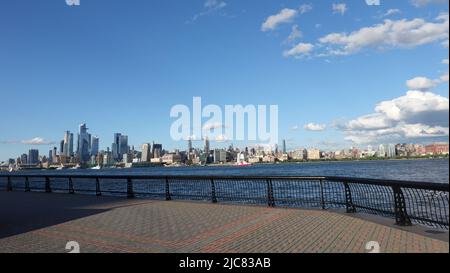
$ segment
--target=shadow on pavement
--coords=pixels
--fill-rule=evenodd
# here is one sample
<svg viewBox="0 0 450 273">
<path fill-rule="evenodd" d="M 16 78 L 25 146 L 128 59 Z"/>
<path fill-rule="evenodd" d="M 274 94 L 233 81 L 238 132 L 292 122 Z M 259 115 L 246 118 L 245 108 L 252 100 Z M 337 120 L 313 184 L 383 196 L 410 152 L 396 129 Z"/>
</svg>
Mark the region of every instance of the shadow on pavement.
<svg viewBox="0 0 450 273">
<path fill-rule="evenodd" d="M 107 211 L 119 206 L 127 205 L 131 202 L 126 199 L 118 197 L 101 197 L 82 195 L 75 195 L 51 193 L 52 194 L 30 192 L 26 193 L 22 192 L 8 192 L 0 191 L 0 238 L 3 238 L 59 224 L 69 221 L 90 216 Z"/>
</svg>

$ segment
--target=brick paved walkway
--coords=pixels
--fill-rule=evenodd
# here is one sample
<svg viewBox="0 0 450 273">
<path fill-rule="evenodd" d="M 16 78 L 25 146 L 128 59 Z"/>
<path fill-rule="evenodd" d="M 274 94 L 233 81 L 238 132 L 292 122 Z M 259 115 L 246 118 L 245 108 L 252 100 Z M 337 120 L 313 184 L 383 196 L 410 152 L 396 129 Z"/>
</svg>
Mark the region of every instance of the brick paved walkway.
<svg viewBox="0 0 450 273">
<path fill-rule="evenodd" d="M 268 252 L 316 253 L 325 252 L 367 252 L 365 246 L 368 241 L 378 241 L 382 252 L 449 252 L 449 242 L 434 239 L 403 230 L 338 213 L 325 211 L 275 208 L 187 202 L 139 200 L 129 200 L 122 198 L 59 194 L 8 192 L 0 192 L 0 252 L 66 252 L 65 248 L 67 241 L 78 241 L 82 252 L 226 252 L 236 253 L 245 252 L 257 253 Z"/>
</svg>

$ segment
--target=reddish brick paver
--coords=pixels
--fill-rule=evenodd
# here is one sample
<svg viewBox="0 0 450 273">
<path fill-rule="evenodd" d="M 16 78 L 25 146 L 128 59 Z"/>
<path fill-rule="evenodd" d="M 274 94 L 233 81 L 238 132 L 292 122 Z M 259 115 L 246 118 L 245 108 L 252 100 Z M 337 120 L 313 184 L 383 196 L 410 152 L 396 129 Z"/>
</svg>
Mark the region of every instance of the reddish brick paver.
<svg viewBox="0 0 450 273">
<path fill-rule="evenodd" d="M 68 241 L 76 241 L 80 244 L 81 252 L 135 252 L 162 253 L 181 252 L 262 253 L 266 252 L 281 253 L 330 253 L 367 252 L 365 246 L 368 241 L 377 241 L 380 245 L 381 252 L 449 252 L 449 243 L 418 234 L 338 213 L 326 211 L 276 208 L 172 201 L 129 200 L 116 198 L 84 196 L 75 197 L 67 195 L 28 193 L 12 193 L 31 203 L 29 208 L 40 204 L 44 198 L 56 206 L 61 202 L 78 204 L 82 201 L 89 200 L 89 205 L 83 204 L 79 207 L 72 207 L 53 213 L 67 213 L 68 217 L 73 210 L 94 210 L 94 213 L 71 218 L 49 225 L 13 235 L 0 238 L 0 252 L 66 252 L 65 246 Z M 8 219 L 2 219 L 0 223 L 0 232 L 3 223 L 7 223 Z"/>
</svg>

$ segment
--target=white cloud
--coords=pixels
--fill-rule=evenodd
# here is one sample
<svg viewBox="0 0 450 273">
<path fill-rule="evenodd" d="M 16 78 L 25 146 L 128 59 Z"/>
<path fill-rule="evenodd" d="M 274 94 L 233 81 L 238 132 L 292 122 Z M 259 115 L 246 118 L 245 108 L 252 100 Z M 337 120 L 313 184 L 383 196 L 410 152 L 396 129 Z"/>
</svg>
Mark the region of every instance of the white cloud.
<svg viewBox="0 0 450 273">
<path fill-rule="evenodd" d="M 230 141 L 225 135 L 221 134 L 219 135 L 218 135 L 213 139 L 217 142 L 226 142 Z"/>
<path fill-rule="evenodd" d="M 401 10 L 397 9 L 389 9 L 389 10 L 385 12 L 382 16 L 383 17 L 387 17 L 392 15 L 401 13 Z"/>
<path fill-rule="evenodd" d="M 225 128 L 225 125 L 224 124 L 219 122 L 214 122 L 216 123 L 208 123 L 203 126 L 203 130 L 210 130 L 222 128 Z"/>
<path fill-rule="evenodd" d="M 291 127 L 291 129 L 292 131 L 296 131 L 300 129 L 301 128 L 297 125 L 295 125 Z"/>
<path fill-rule="evenodd" d="M 448 49 L 449 47 L 449 39 L 446 40 L 441 43 L 441 44 L 443 47 Z"/>
<path fill-rule="evenodd" d="M 375 113 L 356 118 L 336 128 L 343 130 L 346 136 L 345 139 L 359 144 L 366 143 L 378 143 L 394 139 L 400 140 L 401 139 L 431 137 L 444 137 L 449 135 L 449 123 L 448 119 L 449 109 L 449 99 L 445 97 L 429 92 L 413 91 L 408 91 L 405 96 L 382 102 L 376 105 L 375 109 Z"/>
<path fill-rule="evenodd" d="M 313 9 L 313 6 L 310 4 L 304 4 L 300 6 L 299 9 L 300 14 L 303 14 L 309 12 Z"/>
<path fill-rule="evenodd" d="M 301 58 L 310 54 L 310 52 L 312 52 L 314 48 L 314 45 L 307 43 L 299 43 L 291 49 L 289 50 L 284 51 L 283 56 L 288 57 L 290 57 Z"/>
<path fill-rule="evenodd" d="M 201 12 L 193 16 L 191 22 L 193 22 L 200 18 L 200 17 L 212 14 L 220 10 L 224 9 L 227 5 L 227 3 L 223 1 L 219 0 L 206 0 L 204 3 L 204 10 Z"/>
<path fill-rule="evenodd" d="M 332 6 L 333 13 L 338 13 L 342 15 L 344 15 L 348 9 L 345 3 L 341 3 L 337 4 L 333 3 Z"/>
<path fill-rule="evenodd" d="M 416 77 L 412 79 L 411 79 L 406 82 L 407 86 L 410 90 L 417 90 L 424 91 L 429 90 L 435 87 L 440 83 L 435 80 L 432 80 L 428 78 L 424 77 Z"/>
<path fill-rule="evenodd" d="M 430 4 L 439 4 L 444 3 L 448 0 L 412 0 L 410 1 L 412 5 L 418 8 L 426 6 Z"/>
<path fill-rule="evenodd" d="M 377 113 L 373 114 L 362 116 L 354 120 L 352 120 L 347 124 L 346 128 L 352 130 L 362 130 L 360 129 L 367 130 L 380 129 L 387 128 L 392 125 L 389 119 L 387 119 L 384 115 Z"/>
<path fill-rule="evenodd" d="M 286 43 L 291 43 L 295 42 L 295 41 L 303 36 L 302 32 L 300 30 L 298 25 L 294 25 L 293 27 L 292 25 L 292 29 L 290 34 L 286 40 Z"/>
<path fill-rule="evenodd" d="M 426 114 L 426 118 L 432 117 L 430 113 L 443 112 L 448 111 L 449 107 L 449 99 L 430 92 L 412 91 L 408 91 L 406 95 L 389 101 L 383 101 L 376 106 L 375 111 L 383 115 L 388 119 L 394 121 L 406 121 L 411 122 L 413 121 L 418 122 L 421 117 L 417 114 Z"/>
<path fill-rule="evenodd" d="M 326 129 L 326 125 L 324 124 L 320 124 L 310 123 L 304 126 L 305 131 L 306 130 L 311 131 L 324 131 Z"/>
<path fill-rule="evenodd" d="M 204 3 L 204 7 L 208 9 L 217 9 L 224 8 L 227 4 L 225 2 L 217 0 L 208 0 Z"/>
<path fill-rule="evenodd" d="M 284 23 L 289 23 L 298 15 L 298 11 L 297 10 L 285 8 L 286 9 L 281 10 L 278 14 L 269 16 L 262 25 L 261 29 L 263 32 L 276 29 L 277 26 Z"/>
<path fill-rule="evenodd" d="M 321 55 L 347 55 L 356 53 L 366 48 L 375 48 L 379 49 L 394 48 L 411 48 L 435 42 L 448 42 L 449 36 L 449 17 L 448 13 L 444 13 L 437 16 L 434 22 L 428 22 L 423 19 L 416 19 L 408 20 L 404 19 L 395 21 L 391 20 L 386 20 L 381 24 L 362 28 L 349 34 L 345 33 L 331 33 L 318 40 L 327 51 Z"/>
<path fill-rule="evenodd" d="M 440 83 L 448 83 L 449 81 L 449 72 L 446 72 L 448 73 L 442 75 L 439 80 L 440 80 Z"/>
<path fill-rule="evenodd" d="M 40 137 L 37 137 L 30 140 L 25 140 L 21 141 L 22 144 L 33 145 L 49 145 L 54 144 L 54 142 L 46 140 L 45 139 Z"/>
<path fill-rule="evenodd" d="M 426 77 L 416 77 L 407 81 L 406 83 L 408 88 L 411 90 L 426 91 L 428 91 L 434 88 L 440 84 L 445 83 L 449 81 L 449 75 L 447 71 L 446 73 L 442 75 L 437 79 L 430 79 Z"/>
<path fill-rule="evenodd" d="M 443 59 L 442 61 L 442 65 L 443 64 L 449 65 L 449 59 Z"/>
</svg>

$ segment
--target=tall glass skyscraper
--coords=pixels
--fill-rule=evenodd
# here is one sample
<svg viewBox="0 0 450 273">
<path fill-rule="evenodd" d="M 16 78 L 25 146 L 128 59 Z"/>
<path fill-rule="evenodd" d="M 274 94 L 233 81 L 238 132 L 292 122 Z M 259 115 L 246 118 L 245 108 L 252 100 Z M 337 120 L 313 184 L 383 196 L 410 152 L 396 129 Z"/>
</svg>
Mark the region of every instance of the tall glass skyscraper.
<svg viewBox="0 0 450 273">
<path fill-rule="evenodd" d="M 115 133 L 114 136 L 114 138 L 111 149 L 112 149 L 112 156 L 115 161 L 119 161 L 120 159 L 120 153 L 119 151 L 121 134 L 119 133 Z"/>
<path fill-rule="evenodd" d="M 69 157 L 73 155 L 73 133 L 70 133 L 70 131 L 66 131 L 64 135 L 64 140 L 63 151 L 60 152 L 67 157 Z"/>
<path fill-rule="evenodd" d="M 128 136 L 124 135 L 123 134 L 120 138 L 119 153 L 121 160 L 123 157 L 123 155 L 128 153 L 129 151 L 128 140 Z"/>
<path fill-rule="evenodd" d="M 96 156 L 98 154 L 99 150 L 99 138 L 95 136 L 92 136 L 91 139 L 91 146 L 90 155 L 92 156 Z"/>
<path fill-rule="evenodd" d="M 34 149 L 30 149 L 28 155 L 28 164 L 38 164 L 39 162 L 39 150 Z"/>
<path fill-rule="evenodd" d="M 78 141 L 78 149 L 77 153 L 81 162 L 88 162 L 90 158 L 89 149 L 89 144 L 90 142 L 89 135 L 87 132 L 88 128 L 87 130 L 86 124 L 80 124 L 79 128 Z"/>
<path fill-rule="evenodd" d="M 128 144 L 128 136 L 124 135 L 120 133 L 115 133 L 114 136 L 114 141 L 112 145 L 112 151 L 113 157 L 115 161 L 120 161 L 123 159 L 123 155 L 128 153 L 129 149 Z"/>
</svg>

